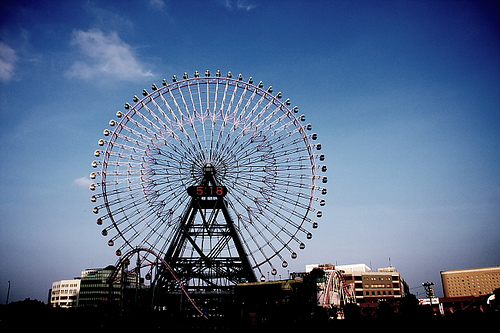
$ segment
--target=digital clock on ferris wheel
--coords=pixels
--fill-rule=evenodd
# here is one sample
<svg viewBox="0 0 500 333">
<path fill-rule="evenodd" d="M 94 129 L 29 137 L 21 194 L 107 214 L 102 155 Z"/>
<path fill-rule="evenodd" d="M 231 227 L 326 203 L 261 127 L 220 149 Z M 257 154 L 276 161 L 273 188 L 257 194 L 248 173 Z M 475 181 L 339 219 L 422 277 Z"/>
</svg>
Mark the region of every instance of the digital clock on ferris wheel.
<svg viewBox="0 0 500 333">
<path fill-rule="evenodd" d="M 187 190 L 188 194 L 193 197 L 224 197 L 227 193 L 227 188 L 224 186 L 190 186 Z"/>
</svg>

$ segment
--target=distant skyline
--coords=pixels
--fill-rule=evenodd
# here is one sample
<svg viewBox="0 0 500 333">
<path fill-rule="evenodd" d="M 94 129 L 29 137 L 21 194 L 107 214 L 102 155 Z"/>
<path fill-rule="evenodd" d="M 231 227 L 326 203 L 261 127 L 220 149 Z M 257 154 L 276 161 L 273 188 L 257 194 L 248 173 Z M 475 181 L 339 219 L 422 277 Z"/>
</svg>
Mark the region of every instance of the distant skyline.
<svg viewBox="0 0 500 333">
<path fill-rule="evenodd" d="M 322 143 L 328 169 L 328 195 L 319 228 L 296 260 L 290 262 L 290 271 L 304 271 L 307 263 L 366 264 L 374 270 L 392 264 L 420 298 L 424 295 L 422 282 L 433 281 L 437 297 L 442 295 L 439 271 L 500 265 L 500 4 L 495 1 L 298 1 L 227 0 L 187 1 L 157 0 L 119 1 L 5 1 L 0 4 L 0 143 L 2 179 L 0 205 L 0 303 L 5 301 L 10 280 L 10 302 L 31 298 L 46 302 L 53 281 L 76 278 L 82 270 L 115 264 L 117 258 L 96 225 L 88 187 L 94 150 L 109 120 L 136 94 L 167 77 L 206 70 L 237 73 L 272 86 L 302 110 Z"/>
</svg>

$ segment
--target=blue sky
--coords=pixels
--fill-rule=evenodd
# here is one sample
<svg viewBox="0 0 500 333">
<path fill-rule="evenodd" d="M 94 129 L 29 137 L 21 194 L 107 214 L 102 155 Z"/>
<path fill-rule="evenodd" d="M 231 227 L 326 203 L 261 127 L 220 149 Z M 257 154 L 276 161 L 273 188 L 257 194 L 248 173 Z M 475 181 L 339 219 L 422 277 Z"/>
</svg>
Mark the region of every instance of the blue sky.
<svg viewBox="0 0 500 333">
<path fill-rule="evenodd" d="M 167 77 L 206 70 L 239 73 L 272 86 L 302 109 L 318 134 L 327 157 L 328 195 L 320 227 L 305 251 L 289 265 L 291 270 L 302 271 L 307 263 L 365 263 L 375 269 L 393 264 L 408 282 L 413 292 L 422 296 L 421 282 L 434 281 L 437 295 L 442 295 L 439 271 L 500 265 L 500 5 L 492 1 L 292 1 L 231 0 L 183 1 L 155 0 L 119 1 L 2 1 L 0 28 L 0 169 L 2 175 L 0 205 L 0 301 L 4 301 L 11 280 L 11 301 L 34 298 L 46 301 L 51 282 L 78 276 L 83 269 L 114 264 L 117 259 L 95 223 L 88 187 L 94 150 L 110 118 L 136 94 Z"/>
</svg>

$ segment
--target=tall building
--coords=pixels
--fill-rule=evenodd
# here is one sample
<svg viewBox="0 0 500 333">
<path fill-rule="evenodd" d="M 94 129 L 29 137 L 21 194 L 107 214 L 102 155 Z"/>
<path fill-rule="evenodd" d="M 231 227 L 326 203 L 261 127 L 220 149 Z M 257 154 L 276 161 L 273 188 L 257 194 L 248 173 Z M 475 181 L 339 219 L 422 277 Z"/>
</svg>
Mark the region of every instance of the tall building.
<svg viewBox="0 0 500 333">
<path fill-rule="evenodd" d="M 442 271 L 440 273 L 441 275 L 444 297 L 447 298 L 469 296 L 476 296 L 476 297 L 493 294 L 494 290 L 500 288 L 500 266 L 496 266 L 494 267 L 490 267 L 469 269 Z"/>
<path fill-rule="evenodd" d="M 112 275 L 115 270 L 115 266 L 109 266 L 103 269 L 87 269 L 82 271 L 80 279 L 81 279 L 79 301 L 78 307 L 97 307 L 102 302 L 110 299 L 110 287 L 107 279 Z M 112 298 L 119 299 L 120 291 L 118 286 L 113 286 Z"/>
</svg>

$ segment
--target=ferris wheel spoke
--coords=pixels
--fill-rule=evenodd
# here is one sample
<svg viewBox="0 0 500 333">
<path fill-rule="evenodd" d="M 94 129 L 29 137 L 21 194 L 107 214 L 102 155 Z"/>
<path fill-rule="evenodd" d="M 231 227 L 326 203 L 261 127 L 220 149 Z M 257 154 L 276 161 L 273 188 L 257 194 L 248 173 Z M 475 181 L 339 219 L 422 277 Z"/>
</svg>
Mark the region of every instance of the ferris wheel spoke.
<svg viewBox="0 0 500 333">
<path fill-rule="evenodd" d="M 191 112 L 190 113 L 190 108 L 187 102 L 182 89 L 179 89 L 180 100 L 181 100 L 184 107 L 184 109 L 191 124 L 192 122 L 193 124 L 193 116 Z M 191 104 L 192 102 L 192 96 L 191 85 L 188 84 L 187 87 L 188 91 L 187 91 Z M 193 110 L 194 112 L 194 107 Z"/>
<path fill-rule="evenodd" d="M 255 231 L 252 235 L 251 238 L 256 242 L 257 239 L 262 239 L 264 246 L 257 245 L 258 251 L 264 259 L 258 265 L 258 267 L 270 261 L 273 257 L 278 256 L 283 260 L 280 254 L 283 248 L 287 248 L 286 242 L 277 234 L 270 230 L 266 219 L 266 222 L 262 221 L 261 216 L 253 212 L 249 212 L 249 216 L 251 213 L 254 217 L 250 220 L 254 221 L 251 225 Z M 263 229 L 257 228 L 255 224 L 260 223 L 263 227 Z M 275 243 L 279 243 L 279 247 L 274 246 Z M 265 251 L 268 246 L 270 250 Z M 273 236 L 270 239 L 267 235 Z"/>
<path fill-rule="evenodd" d="M 148 102 L 142 101 L 140 103 L 140 109 L 136 111 L 144 121 L 158 132 L 160 132 L 168 127 L 168 123 L 172 123 L 172 121 L 168 118 L 159 105 L 154 102 L 152 98 L 149 98 L 149 102 L 150 100 L 152 104 L 160 112 L 161 117 L 153 110 L 149 107 Z M 148 112 L 143 114 L 141 110 L 145 110 Z M 166 121 L 165 123 L 164 118 Z"/>
<path fill-rule="evenodd" d="M 197 108 L 198 110 L 199 115 L 203 115 L 206 108 L 203 106 L 203 102 L 201 88 L 202 90 L 201 85 L 199 80 L 197 80 L 193 82 L 195 83 L 196 92 L 193 97 L 193 107 L 196 111 Z M 194 100 L 195 96 L 197 100 L 195 102 Z M 197 107 L 195 106 L 196 104 L 197 106 Z"/>
<path fill-rule="evenodd" d="M 189 111 L 190 107 L 189 107 L 181 90 L 179 90 L 187 115 L 188 113 L 189 124 L 192 130 L 192 134 L 194 135 L 194 141 L 187 133 L 185 133 L 187 137 L 189 142 L 192 143 L 193 147 L 197 147 L 200 153 L 200 158 L 206 159 L 206 155 L 202 145 L 201 140 L 195 125 L 196 119 L 196 112 L 195 103 L 193 98 L 193 94 L 191 89 L 191 85 L 188 85 L 190 99 L 193 110 L 192 112 Z"/>
<path fill-rule="evenodd" d="M 117 138 L 122 136 L 122 132 L 125 131 L 124 138 L 128 141 L 137 142 L 143 145 L 147 145 L 152 142 L 156 139 L 158 139 L 158 135 L 157 132 L 153 132 L 151 129 L 127 114 L 125 117 L 123 122 L 121 122 L 117 125 L 117 129 L 110 141 L 116 142 Z M 163 130 L 168 131 L 168 126 Z M 141 113 L 134 112 L 134 115 Z M 127 132 L 130 135 L 126 135 Z M 112 145 L 110 148 L 112 149 Z M 131 127 L 134 126 L 135 128 Z"/>
<path fill-rule="evenodd" d="M 127 239 L 131 242 L 135 241 L 138 237 L 142 237 L 143 242 L 150 242 L 150 239 L 155 233 L 157 225 L 161 224 L 165 224 L 165 216 L 162 216 L 158 219 L 159 216 L 152 210 L 147 210 L 147 213 L 143 214 L 140 211 L 140 209 L 135 209 L 128 214 L 124 215 L 123 219 L 116 223 L 118 227 L 121 223 L 127 222 L 129 224 L 119 229 L 119 232 L 125 235 L 127 235 Z M 171 227 L 167 222 L 166 227 Z M 160 238 L 164 238 L 163 234 Z"/>
<path fill-rule="evenodd" d="M 266 217 L 267 222 L 264 226 L 268 229 L 270 226 L 275 227 L 284 232 L 288 234 L 287 227 L 291 227 L 294 229 L 300 228 L 300 224 L 295 224 L 280 212 L 283 211 L 293 214 L 291 213 L 296 211 L 288 208 L 289 207 L 282 204 L 279 206 L 280 210 L 274 208 L 278 202 L 275 202 L 275 204 L 269 204 L 266 202 L 262 202 L 257 199 L 256 198 L 255 203 L 258 210 L 258 213 Z M 289 232 L 288 236 L 292 236 L 293 234 Z M 281 223 L 278 224 L 277 220 L 281 220 Z"/>
<path fill-rule="evenodd" d="M 192 143 L 191 139 L 187 133 L 182 122 L 177 121 L 173 123 L 171 123 L 171 127 L 163 123 L 164 125 L 162 128 L 155 126 L 155 131 L 150 130 L 149 127 L 145 126 L 140 123 L 136 121 L 131 119 L 131 121 L 144 132 L 148 133 L 149 137 L 141 136 L 142 140 L 150 141 L 156 144 L 161 143 L 168 146 L 181 157 L 185 157 L 187 155 L 191 155 L 192 151 Z M 187 146 L 184 141 L 176 134 L 172 127 L 178 127 L 184 135 L 184 136 L 190 144 L 190 146 Z M 151 121 L 141 113 L 136 111 L 135 114 L 139 115 L 144 120 L 150 125 Z M 169 140 L 165 139 L 168 137 L 172 137 L 175 141 L 176 144 L 172 144 Z M 134 134 L 138 132 L 128 127 L 128 131 Z M 167 137 L 161 134 L 162 132 L 167 133 Z M 125 128 L 125 124 L 121 126 Z M 182 147 L 181 151 L 178 147 Z"/>
<path fill-rule="evenodd" d="M 141 106 L 137 108 L 132 106 L 133 115 L 140 118 L 144 124 L 139 121 L 135 121 L 133 117 L 130 117 L 130 121 L 134 122 L 138 126 L 139 126 L 141 130 L 150 135 L 154 136 L 167 128 L 166 124 L 164 124 L 162 120 L 159 124 L 164 126 L 158 126 L 158 124 L 149 118 L 144 114 L 140 111 L 143 109 L 149 110 L 150 109 L 141 105 Z M 159 117 L 155 117 L 155 119 L 157 118 Z"/>
<path fill-rule="evenodd" d="M 240 233 L 248 235 L 248 237 L 243 237 L 244 242 L 245 246 L 248 250 L 253 263 L 253 268 L 258 267 L 264 262 L 268 260 L 263 245 L 261 245 L 260 239 L 263 239 L 262 244 L 269 244 L 265 237 L 256 237 L 257 234 L 259 234 L 259 230 L 253 227 L 254 222 L 253 219 L 252 208 L 243 203 L 240 198 L 236 198 L 235 202 L 239 202 L 245 212 L 237 215 L 238 217 L 238 224 L 241 230 L 245 230 Z M 264 261 L 258 259 L 255 255 L 255 252 L 259 254 L 261 258 L 265 258 Z M 248 217 L 244 217 L 246 213 Z M 253 229 L 256 233 L 252 232 Z M 250 242 L 253 244 L 255 245 L 251 245 Z"/>
<path fill-rule="evenodd" d="M 153 220 L 144 227 L 146 231 L 139 244 L 140 247 L 158 248 L 164 243 L 168 243 L 173 237 L 174 229 L 170 223 L 165 223 L 165 216 L 161 215 L 163 216 L 159 219 L 158 218 Z M 172 217 L 174 214 L 168 214 L 168 217 Z"/>
<path fill-rule="evenodd" d="M 285 113 L 283 109 L 280 105 L 276 105 L 274 101 L 272 101 L 268 104 L 268 108 L 271 109 L 267 114 L 259 113 L 250 123 L 255 123 L 255 127 L 259 129 L 263 134 L 267 132 L 274 128 L 277 124 L 284 121 L 285 119 L 290 118 L 294 121 L 296 121 L 294 115 Z"/>
<path fill-rule="evenodd" d="M 272 242 L 266 238 L 264 233 L 260 229 L 256 228 L 256 223 L 258 222 L 265 227 L 269 225 L 269 223 L 274 224 L 274 219 L 270 218 L 266 213 L 266 211 L 263 207 L 259 207 L 259 203 L 257 199 L 253 202 L 256 204 L 252 206 L 245 202 L 239 196 L 235 198 L 235 202 L 238 202 L 244 209 L 247 213 L 249 218 L 248 223 L 244 225 L 245 227 L 252 226 L 256 230 L 258 230 L 259 235 L 265 240 L 264 243 L 272 247 Z M 261 218 L 261 215 L 265 216 L 267 220 L 263 221 Z M 270 233 L 275 237 L 277 237 L 277 234 Z M 280 239 L 279 239 L 282 244 L 284 242 Z"/>
<path fill-rule="evenodd" d="M 166 91 L 163 92 L 161 91 L 158 92 L 159 96 L 162 101 L 164 106 L 166 107 L 169 112 L 168 116 L 166 112 L 165 113 L 162 107 L 157 103 L 158 107 L 164 115 L 165 118 L 168 119 L 169 124 L 176 123 L 181 123 L 181 121 L 171 106 L 169 101 L 173 100 L 173 95 L 170 88 L 166 86 Z M 170 120 L 171 116 L 172 120 Z"/>
<path fill-rule="evenodd" d="M 157 100 L 159 96 L 162 101 L 163 101 L 165 107 L 169 108 L 169 106 L 164 97 L 160 91 L 156 92 L 158 93 L 155 93 L 156 98 L 155 98 L 151 96 L 148 100 L 154 107 L 156 111 L 158 111 L 160 120 L 161 119 L 165 119 L 160 122 L 164 123 L 165 127 L 169 127 L 169 124 L 171 124 L 175 121 L 176 121 L 174 116 L 174 119 L 169 118 L 174 115 L 172 113 L 168 114 L 165 111 L 160 103 L 159 104 Z M 154 110 L 150 109 L 152 113 L 156 114 Z"/>
</svg>

